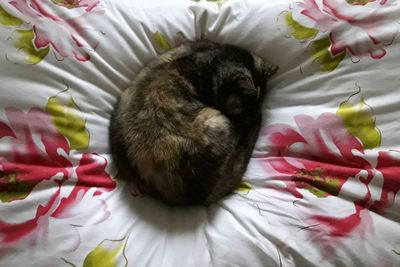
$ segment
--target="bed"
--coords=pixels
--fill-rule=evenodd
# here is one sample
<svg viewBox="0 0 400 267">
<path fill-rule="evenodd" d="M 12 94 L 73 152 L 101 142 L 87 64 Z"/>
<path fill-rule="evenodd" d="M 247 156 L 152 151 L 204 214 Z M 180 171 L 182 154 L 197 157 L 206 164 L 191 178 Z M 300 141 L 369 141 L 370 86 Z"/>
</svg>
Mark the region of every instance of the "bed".
<svg viewBox="0 0 400 267">
<path fill-rule="evenodd" d="M 400 80 L 399 76 L 400 42 L 400 2 L 392 0 L 280 0 L 200 0 L 0 0 L 0 266 L 108 266 L 386 266 L 400 266 Z M 235 192 L 210 207 L 171 208 L 127 186 L 119 179 L 109 153 L 108 132 L 110 113 L 117 98 L 150 59 L 178 45 L 179 32 L 192 40 L 205 38 L 213 41 L 241 46 L 280 66 L 279 71 L 268 83 L 270 93 L 263 106 L 263 126 L 243 181 Z"/>
</svg>

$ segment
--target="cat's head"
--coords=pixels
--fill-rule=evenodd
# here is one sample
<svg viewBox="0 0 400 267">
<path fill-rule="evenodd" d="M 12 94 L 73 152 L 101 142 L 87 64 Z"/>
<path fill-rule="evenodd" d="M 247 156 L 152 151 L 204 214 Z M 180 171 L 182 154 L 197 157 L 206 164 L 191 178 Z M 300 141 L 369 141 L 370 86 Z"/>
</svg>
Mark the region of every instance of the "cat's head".
<svg viewBox="0 0 400 267">
<path fill-rule="evenodd" d="M 244 115 L 249 112 L 255 109 L 260 109 L 261 104 L 265 96 L 267 88 L 267 79 L 271 76 L 278 70 L 278 66 L 266 62 L 261 58 L 246 52 L 237 59 L 235 58 L 222 63 L 218 71 L 217 79 L 219 80 L 219 86 L 217 90 L 217 99 L 218 105 L 227 115 L 236 116 Z"/>
</svg>

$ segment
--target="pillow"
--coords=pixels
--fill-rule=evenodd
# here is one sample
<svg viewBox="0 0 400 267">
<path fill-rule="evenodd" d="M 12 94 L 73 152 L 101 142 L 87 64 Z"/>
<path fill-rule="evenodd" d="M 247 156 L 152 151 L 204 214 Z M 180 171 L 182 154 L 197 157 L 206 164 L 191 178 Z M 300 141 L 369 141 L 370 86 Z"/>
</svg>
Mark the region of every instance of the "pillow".
<svg viewBox="0 0 400 267">
<path fill-rule="evenodd" d="M 0 80 L 0 265 L 68 266 L 263 266 L 397 266 L 400 262 L 399 224 L 400 192 L 399 112 L 398 61 L 400 49 L 398 37 L 400 26 L 398 1 L 310 0 L 294 1 L 229 0 L 205 1 L 177 0 L 84 0 L 76 1 L 54 0 L 5 0 L 0 3 Z M 205 38 L 213 41 L 241 46 L 280 66 L 280 70 L 269 82 L 270 93 L 263 108 L 263 127 L 242 184 L 234 193 L 211 207 L 170 208 L 132 190 L 119 180 L 109 154 L 108 127 L 111 111 L 121 91 L 128 87 L 142 67 L 154 57 L 177 45 L 177 35 L 181 32 L 191 40 Z"/>
</svg>

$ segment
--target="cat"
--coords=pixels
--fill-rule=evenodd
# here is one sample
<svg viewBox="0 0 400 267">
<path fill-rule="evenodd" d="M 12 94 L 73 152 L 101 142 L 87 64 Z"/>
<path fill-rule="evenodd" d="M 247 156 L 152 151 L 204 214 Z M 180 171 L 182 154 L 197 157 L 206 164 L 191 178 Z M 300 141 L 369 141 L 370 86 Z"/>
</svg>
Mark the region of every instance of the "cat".
<svg viewBox="0 0 400 267">
<path fill-rule="evenodd" d="M 260 129 L 261 121 L 261 105 L 266 93 L 266 80 L 279 69 L 276 65 L 264 62 L 261 58 L 237 46 L 219 44 L 209 41 L 188 41 L 156 58 L 141 70 L 130 87 L 124 91 L 118 100 L 111 115 L 109 137 L 112 157 L 122 178 L 135 183 L 140 190 L 170 205 L 209 205 L 216 202 L 236 189 L 240 183 L 246 169 Z"/>
</svg>

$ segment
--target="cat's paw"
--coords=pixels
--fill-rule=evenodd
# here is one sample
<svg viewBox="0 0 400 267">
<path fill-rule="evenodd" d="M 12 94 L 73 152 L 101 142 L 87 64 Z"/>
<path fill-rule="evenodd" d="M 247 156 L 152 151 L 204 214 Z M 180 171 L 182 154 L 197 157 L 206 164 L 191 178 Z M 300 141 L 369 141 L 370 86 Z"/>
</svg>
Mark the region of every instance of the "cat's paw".
<svg viewBox="0 0 400 267">
<path fill-rule="evenodd" d="M 228 115 L 231 115 L 236 116 L 242 113 L 243 107 L 242 102 L 240 96 L 239 96 L 235 94 L 232 94 L 228 97 L 225 108 Z"/>
<path fill-rule="evenodd" d="M 223 115 L 220 111 L 212 108 L 203 108 L 198 114 L 194 122 L 194 128 L 196 132 L 197 136 L 203 136 L 203 140 L 207 140 L 207 143 L 210 142 L 210 139 L 221 138 L 229 138 L 231 129 L 230 122 L 227 117 Z"/>
</svg>

